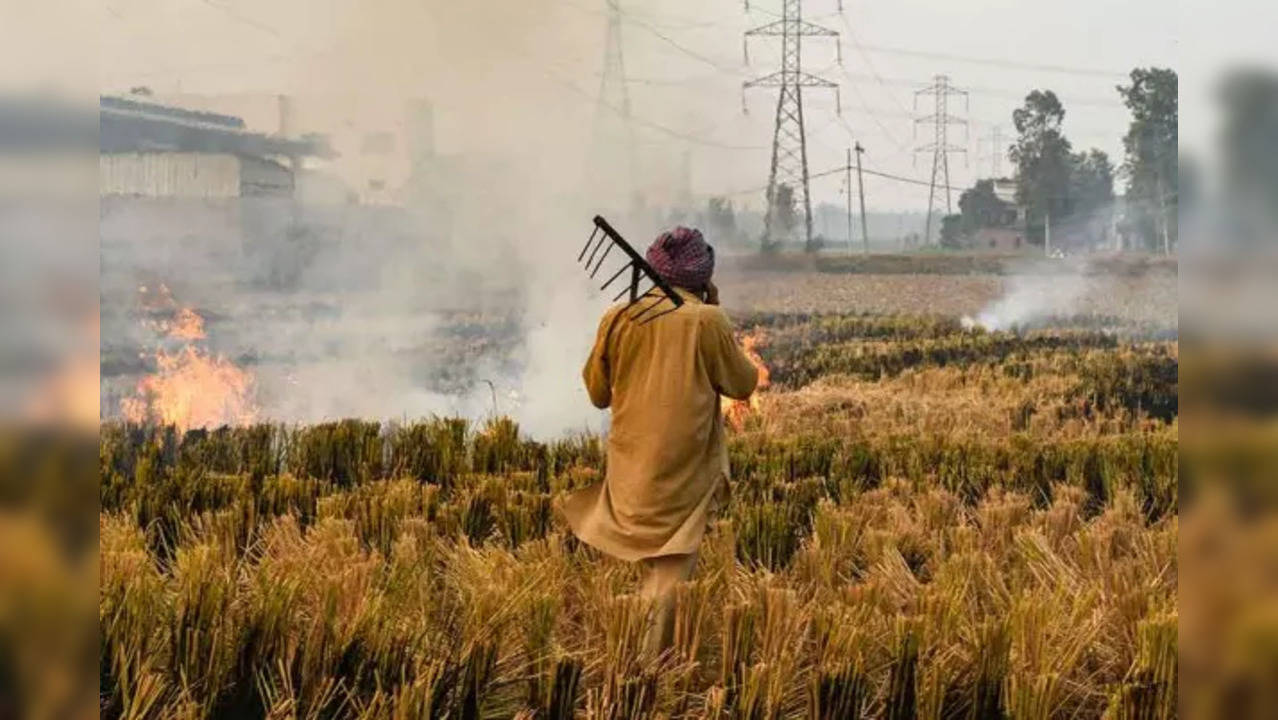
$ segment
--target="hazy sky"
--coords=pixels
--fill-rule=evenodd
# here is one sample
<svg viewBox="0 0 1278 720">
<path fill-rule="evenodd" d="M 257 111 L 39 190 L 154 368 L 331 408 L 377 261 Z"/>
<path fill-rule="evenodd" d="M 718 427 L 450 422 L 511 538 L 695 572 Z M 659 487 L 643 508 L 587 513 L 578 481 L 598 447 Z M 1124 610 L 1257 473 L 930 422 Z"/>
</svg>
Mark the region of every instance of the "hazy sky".
<svg viewBox="0 0 1278 720">
<path fill-rule="evenodd" d="M 441 152 L 482 151 L 509 154 L 549 175 L 573 173 L 583 160 L 595 118 L 599 91 L 607 13 L 604 0 L 509 0 L 485 3 L 421 0 L 104 0 L 100 82 L 108 92 L 145 84 L 162 93 L 322 92 L 427 96 L 437 105 L 437 145 Z M 917 0 L 847 1 L 841 15 L 834 0 L 805 2 L 805 18 L 841 33 L 843 67 L 836 65 L 833 41 L 813 38 L 804 43 L 804 68 L 841 84 L 843 116 L 835 115 L 833 93 L 813 90 L 804 98 L 812 173 L 840 166 L 853 136 L 867 148 L 866 167 L 926 179 L 931 158 L 911 151 L 929 138 L 913 124 L 914 91 L 940 72 L 971 93 L 968 105 L 955 101 L 971 129 L 954 128 L 950 141 L 970 149 L 951 158 L 952 183 L 963 187 L 994 168 L 989 134 L 1000 125 L 1007 145 L 1013 131 L 1009 114 L 1031 88 L 1053 88 L 1067 109 L 1066 131 L 1077 148 L 1100 147 L 1119 162 L 1127 114 L 1113 88 L 1133 66 L 1178 66 L 1180 14 L 1164 0 L 1042 2 L 1035 0 Z M 694 193 L 707 195 L 739 191 L 735 198 L 760 206 L 767 178 L 775 89 L 749 90 L 747 114 L 741 113 L 741 81 L 771 71 L 779 62 L 776 42 L 751 39 L 749 67 L 742 63 L 742 31 L 775 19 L 781 0 L 755 0 L 748 15 L 739 0 L 620 0 L 625 16 L 622 41 L 640 155 L 658 176 L 678 183 L 686 152 Z M 867 202 L 871 208 L 924 208 L 928 189 L 867 176 Z M 840 174 L 812 181 L 813 200 L 842 203 Z"/>
</svg>

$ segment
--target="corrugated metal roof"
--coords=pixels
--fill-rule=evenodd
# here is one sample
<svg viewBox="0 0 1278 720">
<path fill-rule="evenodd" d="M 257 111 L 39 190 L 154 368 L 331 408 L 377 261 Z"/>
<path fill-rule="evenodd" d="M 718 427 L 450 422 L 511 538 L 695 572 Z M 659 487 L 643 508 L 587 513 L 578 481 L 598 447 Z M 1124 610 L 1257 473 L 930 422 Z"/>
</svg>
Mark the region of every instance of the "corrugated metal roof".
<svg viewBox="0 0 1278 720">
<path fill-rule="evenodd" d="M 100 100 L 99 151 L 105 153 L 117 153 L 159 151 L 177 151 L 233 154 L 259 157 L 282 156 L 292 157 L 307 156 L 330 157 L 334 154 L 325 139 L 308 137 L 296 139 L 250 132 L 244 129 L 243 120 L 232 116 L 193 111 L 126 99 L 103 96 Z"/>
</svg>

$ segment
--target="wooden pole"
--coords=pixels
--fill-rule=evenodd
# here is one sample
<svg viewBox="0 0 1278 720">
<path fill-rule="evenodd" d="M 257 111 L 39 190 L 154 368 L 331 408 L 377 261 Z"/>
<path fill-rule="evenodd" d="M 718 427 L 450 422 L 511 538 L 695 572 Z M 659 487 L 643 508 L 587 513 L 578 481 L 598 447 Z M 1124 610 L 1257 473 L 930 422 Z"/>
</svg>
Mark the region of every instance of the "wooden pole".
<svg viewBox="0 0 1278 720">
<path fill-rule="evenodd" d="M 846 226 L 848 249 L 851 254 L 852 242 L 852 209 L 851 186 L 851 148 L 846 149 L 845 174 L 846 200 L 846 214 L 847 228 Z"/>
<path fill-rule="evenodd" d="M 1051 226 L 1050 211 L 1045 213 L 1045 255 L 1050 258 L 1051 255 Z"/>
<path fill-rule="evenodd" d="M 857 154 L 857 166 L 859 199 L 859 203 L 861 218 L 863 249 L 865 254 L 869 255 L 868 226 L 865 205 L 864 186 L 861 157 L 864 152 L 864 148 L 857 142 L 855 146 Z"/>
</svg>

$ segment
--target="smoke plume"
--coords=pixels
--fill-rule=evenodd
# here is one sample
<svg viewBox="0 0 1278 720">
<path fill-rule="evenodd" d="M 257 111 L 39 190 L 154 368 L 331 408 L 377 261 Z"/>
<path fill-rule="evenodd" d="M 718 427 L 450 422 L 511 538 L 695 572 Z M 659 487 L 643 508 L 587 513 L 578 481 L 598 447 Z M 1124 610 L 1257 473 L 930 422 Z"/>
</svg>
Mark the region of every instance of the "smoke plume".
<svg viewBox="0 0 1278 720">
<path fill-rule="evenodd" d="M 1067 317 L 1077 314 L 1089 297 L 1093 285 L 1080 262 L 1060 260 L 1045 260 L 1037 262 L 1017 264 L 1011 268 L 1002 294 L 973 316 L 965 316 L 961 319 L 964 326 L 969 328 L 978 327 L 991 331 L 1004 331 L 1035 326 L 1055 317 Z"/>
</svg>

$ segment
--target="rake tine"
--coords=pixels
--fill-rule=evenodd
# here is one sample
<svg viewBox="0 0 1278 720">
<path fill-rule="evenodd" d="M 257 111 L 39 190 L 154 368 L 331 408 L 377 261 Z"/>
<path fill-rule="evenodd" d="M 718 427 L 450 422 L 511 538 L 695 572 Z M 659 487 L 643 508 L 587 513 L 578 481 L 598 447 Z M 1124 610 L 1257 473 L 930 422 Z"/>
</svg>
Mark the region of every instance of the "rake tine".
<svg viewBox="0 0 1278 720">
<path fill-rule="evenodd" d="M 628 283 L 613 299 L 614 302 L 621 299 L 625 295 L 630 291 L 631 287 Z"/>
<path fill-rule="evenodd" d="M 614 243 L 609 243 L 592 270 L 590 277 L 594 278 L 604 262 L 604 261 L 614 246 Z"/>
<path fill-rule="evenodd" d="M 630 318 L 632 322 L 638 322 L 640 318 L 647 314 L 667 299 L 664 295 L 659 295 L 656 300 L 637 313 L 632 314 Z"/>
<path fill-rule="evenodd" d="M 606 243 L 611 247 L 611 243 L 606 235 L 602 235 L 591 251 L 590 255 L 585 264 L 588 269 L 594 262 L 595 257 L 601 247 Z"/>
<path fill-rule="evenodd" d="M 602 285 L 600 287 L 601 291 L 618 279 L 631 265 L 631 262 L 624 265 L 611 277 Z M 621 295 L 619 295 L 613 300 L 619 299 Z"/>
<path fill-rule="evenodd" d="M 600 229 L 596 224 L 585 245 L 579 254 L 577 261 L 580 262 L 585 256 L 586 251 L 591 245 L 600 231 Z"/>
<path fill-rule="evenodd" d="M 657 286 L 651 285 L 641 293 L 637 291 L 638 281 L 634 281 L 633 287 L 636 291 L 634 300 L 630 301 L 630 305 L 636 304 L 649 294 Z M 632 289 L 628 285 L 627 290 Z"/>
<path fill-rule="evenodd" d="M 666 314 L 673 312 L 678 309 L 679 306 L 673 305 L 669 308 L 649 317 L 638 324 L 641 325 L 646 324 Z"/>
<path fill-rule="evenodd" d="M 628 316 L 630 321 L 635 324 L 641 324 L 640 319 L 656 306 L 660 304 L 660 300 L 657 301 L 650 304 L 637 311 L 632 313 Z"/>
</svg>

